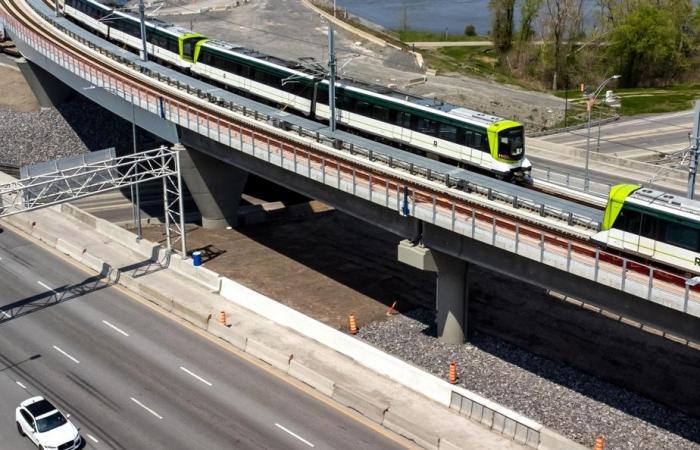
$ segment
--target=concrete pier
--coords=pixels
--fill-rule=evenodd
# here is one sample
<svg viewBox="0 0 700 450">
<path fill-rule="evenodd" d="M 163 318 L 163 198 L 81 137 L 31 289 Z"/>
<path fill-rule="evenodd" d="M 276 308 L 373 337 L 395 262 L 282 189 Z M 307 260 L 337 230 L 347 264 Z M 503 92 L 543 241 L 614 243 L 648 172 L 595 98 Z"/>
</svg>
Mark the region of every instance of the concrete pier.
<svg viewBox="0 0 700 450">
<path fill-rule="evenodd" d="M 202 227 L 210 229 L 217 229 L 237 226 L 237 214 L 242 192 L 247 180 L 248 173 L 234 166 L 223 163 L 217 159 L 193 149 L 187 148 L 180 144 L 176 144 L 172 149 L 180 151 L 180 164 L 183 178 L 202 217 Z"/>
<path fill-rule="evenodd" d="M 468 272 L 469 264 L 465 261 L 420 245 L 416 245 L 407 240 L 402 240 L 398 247 L 398 260 L 419 270 L 437 272 L 436 308 L 437 312 L 437 328 L 438 338 L 443 342 L 450 344 L 464 344 L 467 331 L 468 293 Z"/>
</svg>

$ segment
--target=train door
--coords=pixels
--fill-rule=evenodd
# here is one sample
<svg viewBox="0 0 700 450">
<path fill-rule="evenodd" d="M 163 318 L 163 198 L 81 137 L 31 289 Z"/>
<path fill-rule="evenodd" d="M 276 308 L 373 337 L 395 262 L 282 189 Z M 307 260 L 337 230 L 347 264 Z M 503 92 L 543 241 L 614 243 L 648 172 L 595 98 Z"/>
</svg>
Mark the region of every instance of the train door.
<svg viewBox="0 0 700 450">
<path fill-rule="evenodd" d="M 642 219 L 642 215 L 640 212 L 623 207 L 615 223 L 615 229 L 619 230 L 620 240 L 621 238 L 620 247 L 635 253 L 638 253 Z"/>
<path fill-rule="evenodd" d="M 641 255 L 652 258 L 656 249 L 657 236 L 657 232 L 659 224 L 659 220 L 655 217 L 647 214 L 642 214 L 640 229 L 637 247 L 637 252 Z"/>
<path fill-rule="evenodd" d="M 411 113 L 399 111 L 397 114 L 397 126 L 400 128 L 397 137 L 401 141 L 410 144 L 412 139 L 412 117 Z"/>
</svg>

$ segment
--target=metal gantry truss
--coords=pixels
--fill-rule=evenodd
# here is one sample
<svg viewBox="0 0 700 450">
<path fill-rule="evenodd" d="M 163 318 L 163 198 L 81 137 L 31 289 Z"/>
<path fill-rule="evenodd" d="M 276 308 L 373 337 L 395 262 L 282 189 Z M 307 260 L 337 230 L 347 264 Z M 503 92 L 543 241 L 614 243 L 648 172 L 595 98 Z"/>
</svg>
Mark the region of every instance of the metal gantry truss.
<svg viewBox="0 0 700 450">
<path fill-rule="evenodd" d="M 165 147 L 98 161 L 84 160 L 80 163 L 68 168 L 62 168 L 57 164 L 56 169 L 36 176 L 30 176 L 5 184 L 0 184 L 0 218 L 20 213 L 27 212 L 158 179 L 162 179 L 167 250 L 172 251 L 175 244 L 180 244 L 179 249 L 183 256 L 187 255 L 179 152 Z"/>
</svg>

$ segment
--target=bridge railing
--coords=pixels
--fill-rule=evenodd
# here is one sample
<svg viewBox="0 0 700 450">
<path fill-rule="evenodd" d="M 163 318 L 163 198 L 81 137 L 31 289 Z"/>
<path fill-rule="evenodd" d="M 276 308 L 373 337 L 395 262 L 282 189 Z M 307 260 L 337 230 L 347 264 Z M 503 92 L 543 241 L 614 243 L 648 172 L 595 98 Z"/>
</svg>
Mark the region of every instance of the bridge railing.
<svg viewBox="0 0 700 450">
<path fill-rule="evenodd" d="M 496 213 L 491 205 L 499 203 L 516 211 L 521 209 L 581 226 L 594 228 L 598 225 L 587 219 L 534 202 L 471 183 L 461 183 L 443 174 L 367 150 L 344 146 L 335 150 L 314 133 L 298 128 L 276 128 L 269 123 L 269 118 L 244 109 L 240 120 L 209 113 L 189 102 L 164 96 L 159 92 L 104 69 L 91 61 L 78 57 L 42 38 L 10 16 L 5 16 L 6 25 L 37 51 L 68 71 L 142 108 L 227 146 L 272 164 L 406 215 L 411 216 L 516 254 L 686 313 L 700 317 L 700 292 L 688 286 L 686 278 L 601 251 L 585 244 L 538 230 L 536 225 L 520 224 L 503 213 Z"/>
</svg>

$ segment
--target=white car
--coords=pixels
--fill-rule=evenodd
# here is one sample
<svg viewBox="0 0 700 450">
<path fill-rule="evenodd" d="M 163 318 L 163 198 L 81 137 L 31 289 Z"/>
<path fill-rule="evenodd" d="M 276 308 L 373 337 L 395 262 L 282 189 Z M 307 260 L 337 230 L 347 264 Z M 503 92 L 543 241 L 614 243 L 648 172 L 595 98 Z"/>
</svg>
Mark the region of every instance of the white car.
<svg viewBox="0 0 700 450">
<path fill-rule="evenodd" d="M 27 437 L 42 450 L 75 450 L 83 443 L 78 429 L 53 405 L 41 396 L 37 396 L 23 401 L 16 410 L 16 423 L 19 434 Z"/>
</svg>

